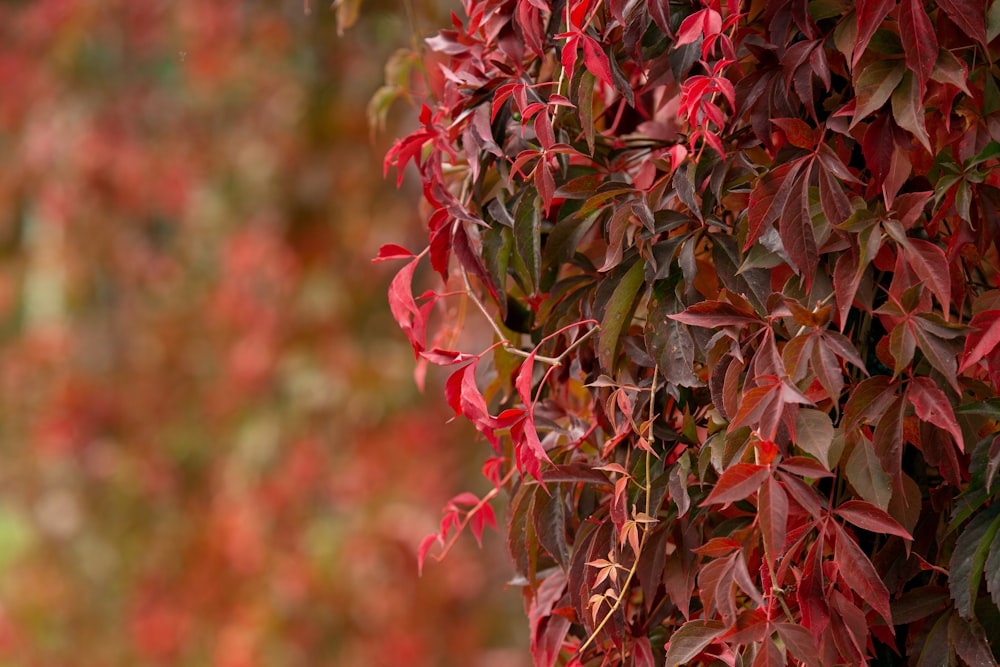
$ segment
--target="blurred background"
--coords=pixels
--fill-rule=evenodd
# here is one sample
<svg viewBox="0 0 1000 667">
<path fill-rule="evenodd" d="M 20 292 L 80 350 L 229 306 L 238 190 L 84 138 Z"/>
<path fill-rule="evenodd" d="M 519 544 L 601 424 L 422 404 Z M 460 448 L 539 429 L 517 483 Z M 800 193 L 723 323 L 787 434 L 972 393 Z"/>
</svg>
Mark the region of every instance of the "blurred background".
<svg viewBox="0 0 1000 667">
<path fill-rule="evenodd" d="M 412 352 L 389 315 L 385 294 L 394 266 L 368 262 L 383 242 L 421 246 L 422 224 L 416 215 L 418 193 L 382 180 L 381 158 L 392 139 L 415 125 L 411 108 L 394 104 L 384 132 L 370 133 L 365 108 L 384 79 L 384 66 L 395 50 L 449 21 L 445 0 L 363 0 L 357 24 L 337 34 L 359 3 L 315 0 L 308 14 L 301 0 L 5 0 L 0 3 L 0 471 L 0 666 L 293 666 L 522 667 L 527 625 L 499 537 L 488 533 L 483 551 L 467 536 L 443 564 L 430 562 L 418 579 L 414 552 L 421 538 L 436 528 L 443 502 L 461 490 L 483 491 L 479 468 L 487 450 L 463 424 L 450 424 L 434 377 L 424 396 L 415 391 Z"/>
</svg>

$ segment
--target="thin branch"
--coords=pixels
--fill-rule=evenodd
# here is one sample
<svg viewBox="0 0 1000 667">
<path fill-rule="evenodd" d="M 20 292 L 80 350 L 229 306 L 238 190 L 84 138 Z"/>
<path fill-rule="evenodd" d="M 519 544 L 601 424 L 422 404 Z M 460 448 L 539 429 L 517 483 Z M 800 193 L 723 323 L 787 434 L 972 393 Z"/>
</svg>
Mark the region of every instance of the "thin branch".
<svg viewBox="0 0 1000 667">
<path fill-rule="evenodd" d="M 490 325 L 505 351 L 526 359 L 532 356 L 532 352 L 525 351 L 515 346 L 504 334 L 482 301 L 476 294 L 471 284 L 467 271 L 462 266 L 461 273 L 466 289 L 467 296 L 473 301 Z M 534 360 L 554 366 L 561 366 L 565 357 L 585 340 L 599 330 L 600 326 L 595 324 L 593 328 L 583 334 L 556 357 L 534 354 Z M 586 321 L 582 321 L 577 324 L 585 325 Z"/>
</svg>

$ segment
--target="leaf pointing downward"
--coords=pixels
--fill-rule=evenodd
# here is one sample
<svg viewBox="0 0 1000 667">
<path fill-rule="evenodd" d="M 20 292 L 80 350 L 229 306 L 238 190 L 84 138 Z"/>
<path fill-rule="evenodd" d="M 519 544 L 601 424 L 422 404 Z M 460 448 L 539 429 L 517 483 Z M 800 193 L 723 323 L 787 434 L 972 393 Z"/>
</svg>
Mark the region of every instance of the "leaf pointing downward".
<svg viewBox="0 0 1000 667">
<path fill-rule="evenodd" d="M 843 573 L 844 578 L 850 587 L 867 602 L 891 625 L 892 621 L 889 602 L 889 593 L 881 577 L 875 569 L 872 563 L 850 535 L 838 525 L 836 531 L 835 558 Z"/>
</svg>

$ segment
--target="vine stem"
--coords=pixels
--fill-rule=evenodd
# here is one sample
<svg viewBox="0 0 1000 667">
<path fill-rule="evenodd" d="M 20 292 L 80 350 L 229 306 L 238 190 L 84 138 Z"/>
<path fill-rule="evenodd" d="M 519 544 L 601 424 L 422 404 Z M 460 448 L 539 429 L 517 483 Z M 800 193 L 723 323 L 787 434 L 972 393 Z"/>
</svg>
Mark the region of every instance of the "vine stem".
<svg viewBox="0 0 1000 667">
<path fill-rule="evenodd" d="M 517 468 L 512 468 L 497 485 L 492 488 L 478 503 L 467 511 L 463 520 L 461 521 L 449 540 L 443 544 L 442 549 L 437 555 L 433 556 L 436 561 L 440 562 L 448 554 L 471 520 L 480 510 L 499 494 L 501 489 L 511 480 Z"/>
<path fill-rule="evenodd" d="M 642 536 L 633 562 L 621 587 L 621 592 L 611 608 L 584 642 L 577 650 L 577 655 L 582 654 L 594 641 L 620 607 L 635 574 L 648 537 L 648 530 L 644 524 L 640 524 L 644 526 Z M 649 450 L 645 451 L 645 464 L 646 476 L 644 488 L 645 492 L 645 515 L 649 516 L 651 508 L 651 482 L 650 478 L 651 464 L 650 460 L 652 445 L 654 441 L 653 429 L 654 403 L 656 388 L 656 379 L 659 371 L 658 364 L 655 368 L 650 389 L 650 411 L 648 438 Z"/>
<path fill-rule="evenodd" d="M 526 359 L 532 357 L 532 353 L 521 349 L 513 345 L 507 338 L 499 327 L 491 314 L 473 289 L 467 271 L 462 267 L 461 272 L 466 290 L 466 294 L 474 303 L 484 316 L 498 338 L 504 350 L 512 354 Z M 534 354 L 533 359 L 540 362 L 556 367 L 560 366 L 567 355 L 601 328 L 596 323 L 593 328 L 588 330 L 556 357 Z M 582 321 L 577 324 L 586 324 Z"/>
</svg>

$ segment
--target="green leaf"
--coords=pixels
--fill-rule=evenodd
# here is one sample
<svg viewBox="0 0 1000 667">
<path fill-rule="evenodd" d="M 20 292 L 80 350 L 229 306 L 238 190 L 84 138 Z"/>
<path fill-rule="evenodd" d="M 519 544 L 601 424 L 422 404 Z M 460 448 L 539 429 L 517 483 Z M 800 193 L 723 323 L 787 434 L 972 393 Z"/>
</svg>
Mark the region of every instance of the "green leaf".
<svg viewBox="0 0 1000 667">
<path fill-rule="evenodd" d="M 630 324 L 641 286 L 644 282 L 644 261 L 638 260 L 633 263 L 615 288 L 608 302 L 602 322 L 598 343 L 598 354 L 601 367 L 611 375 L 613 372 L 621 334 Z"/>
<path fill-rule="evenodd" d="M 695 351 L 693 338 L 685 324 L 668 316 L 682 311 L 682 305 L 673 293 L 674 281 L 658 281 L 654 284 L 649 305 L 645 335 L 647 349 L 650 355 L 659 365 L 659 369 L 667 381 L 673 385 L 691 387 L 699 386 L 703 383 L 694 372 Z"/>
<path fill-rule="evenodd" d="M 949 589 L 956 608 L 963 618 L 970 619 L 974 617 L 974 609 L 987 558 L 1000 524 L 1000 503 L 994 503 L 975 516 L 958 537 L 950 562 Z"/>
<path fill-rule="evenodd" d="M 501 317 L 505 317 L 507 309 L 507 292 L 506 288 L 507 272 L 514 243 L 511 229 L 498 223 L 482 231 L 482 257 L 488 271 L 491 276 L 496 287 L 499 302 L 501 309 Z"/>
<path fill-rule="evenodd" d="M 570 551 L 567 541 L 565 510 L 565 495 L 559 483 L 549 489 L 549 493 L 541 493 L 535 503 L 534 522 L 535 531 L 542 546 L 566 571 L 569 567 Z"/>
<path fill-rule="evenodd" d="M 990 595 L 995 606 L 1000 610 L 1000 530 L 995 534 L 989 549 L 988 557 L 985 564 L 986 584 L 986 588 Z"/>
<path fill-rule="evenodd" d="M 514 217 L 514 237 L 517 253 L 516 257 L 523 263 L 532 292 L 537 293 L 540 280 L 541 258 L 541 224 L 540 203 L 538 197 L 531 195 L 526 191 L 517 204 Z"/>
</svg>

